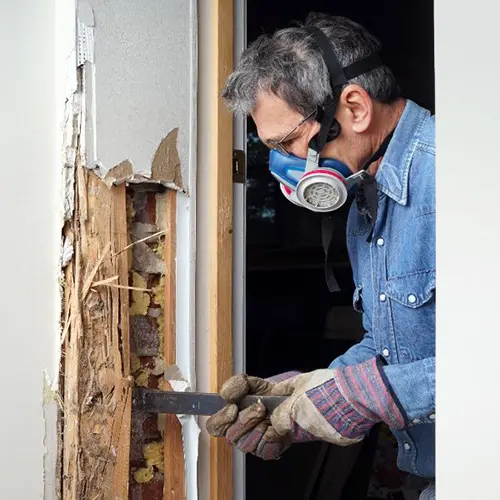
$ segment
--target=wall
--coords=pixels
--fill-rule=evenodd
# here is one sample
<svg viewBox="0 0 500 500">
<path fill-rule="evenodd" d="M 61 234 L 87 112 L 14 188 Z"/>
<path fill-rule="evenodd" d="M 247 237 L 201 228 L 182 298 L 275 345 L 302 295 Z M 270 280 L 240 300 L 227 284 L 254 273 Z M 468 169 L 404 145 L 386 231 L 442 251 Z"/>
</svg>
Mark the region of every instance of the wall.
<svg viewBox="0 0 500 500">
<path fill-rule="evenodd" d="M 194 367 L 195 261 L 197 96 L 197 5 L 195 0 L 153 0 L 145 3 L 132 0 L 78 0 L 78 36 L 79 62 L 83 67 L 83 89 L 84 144 L 86 167 L 95 169 L 107 184 L 127 182 L 148 184 L 149 196 L 154 202 L 155 194 L 152 182 L 178 190 L 176 226 L 176 354 L 181 376 L 193 390 L 197 381 Z M 187 469 L 186 478 L 188 499 L 196 498 L 197 478 L 198 431 L 194 418 L 184 420 L 183 431 Z M 157 355 L 160 362 L 160 339 L 156 337 L 156 345 L 146 350 L 139 348 L 134 359 L 140 384 L 146 385 L 148 379 L 146 365 L 152 362 L 149 357 Z M 149 479 L 142 484 L 141 455 L 134 446 L 132 456 L 133 475 L 152 495 Z M 151 318 L 132 316 L 133 343 L 137 349 L 138 335 L 145 332 L 136 325 L 149 324 Z M 170 370 L 163 370 L 154 362 L 154 384 Z M 132 484 L 132 496 L 139 499 L 145 490 L 136 483 Z M 151 435 L 139 437 L 139 428 L 132 441 L 142 449 L 142 439 L 150 439 Z M 151 272 L 136 266 L 133 270 L 142 272 L 141 279 L 151 278 Z M 142 223 L 146 220 L 146 211 L 136 207 Z M 158 480 L 157 489 L 163 487 Z"/>
<path fill-rule="evenodd" d="M 498 481 L 500 429 L 497 423 L 500 406 L 498 355 L 500 348 L 498 312 L 500 273 L 500 198 L 498 190 L 499 160 L 498 145 L 500 106 L 500 58 L 498 54 L 498 30 L 499 4 L 488 0 L 479 0 L 473 3 L 450 0 L 435 0 L 436 105 L 437 123 L 437 254 L 438 264 L 437 349 L 437 460 L 438 466 L 437 497 L 442 500 L 499 499 Z"/>
<path fill-rule="evenodd" d="M 59 185 L 60 169 L 58 149 L 58 108 L 56 93 L 60 88 L 55 47 L 56 17 L 56 2 L 33 0 L 0 3 L 0 18 L 3 22 L 0 32 L 0 53 L 2 63 L 0 129 L 0 150 L 2 154 L 2 178 L 0 184 L 0 210 L 2 215 L 1 276 L 1 316 L 0 341 L 2 356 L 2 373 L 0 377 L 0 498 L 12 500 L 35 500 L 43 497 L 47 500 L 54 498 L 55 427 L 56 404 L 48 386 L 55 383 L 58 354 L 58 290 L 57 285 L 59 250 Z M 44 482 L 44 461 L 46 469 Z"/>
</svg>

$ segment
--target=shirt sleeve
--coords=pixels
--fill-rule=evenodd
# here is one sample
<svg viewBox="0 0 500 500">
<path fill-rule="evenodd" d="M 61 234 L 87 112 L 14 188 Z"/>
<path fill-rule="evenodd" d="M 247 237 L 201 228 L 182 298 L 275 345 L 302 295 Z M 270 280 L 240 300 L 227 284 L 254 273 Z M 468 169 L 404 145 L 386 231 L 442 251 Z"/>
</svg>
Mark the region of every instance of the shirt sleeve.
<svg viewBox="0 0 500 500">
<path fill-rule="evenodd" d="M 404 415 L 409 426 L 424 422 L 432 422 L 435 418 L 435 356 L 411 363 L 387 365 L 383 362 L 378 366 L 381 366 L 381 373 L 384 383 L 391 392 Z M 367 332 L 361 341 L 353 346 L 344 354 L 335 359 L 330 365 L 329 369 L 344 368 L 350 366 L 362 364 L 374 357 L 378 357 L 371 332 Z"/>
<path fill-rule="evenodd" d="M 406 415 L 409 425 L 427 422 L 433 422 L 435 418 L 435 356 L 407 364 L 384 365 L 382 370 L 386 383 L 392 391 L 400 406 Z"/>
<path fill-rule="evenodd" d="M 340 368 L 348 366 L 362 363 L 377 355 L 373 338 L 370 332 L 367 332 L 361 341 L 353 346 L 342 355 L 335 359 L 329 366 L 330 369 Z"/>
</svg>

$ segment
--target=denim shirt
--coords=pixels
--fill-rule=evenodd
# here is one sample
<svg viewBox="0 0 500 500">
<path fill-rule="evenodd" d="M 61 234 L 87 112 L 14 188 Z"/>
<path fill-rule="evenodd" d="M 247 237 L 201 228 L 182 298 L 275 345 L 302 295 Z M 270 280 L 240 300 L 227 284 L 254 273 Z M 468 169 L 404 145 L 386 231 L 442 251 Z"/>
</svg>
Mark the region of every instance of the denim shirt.
<svg viewBox="0 0 500 500">
<path fill-rule="evenodd" d="M 355 286 L 353 301 L 354 308 L 361 313 L 366 333 L 361 341 L 332 363 L 331 368 L 355 364 L 376 356 L 382 357 L 387 363 L 383 368 L 387 380 L 406 415 L 408 426 L 402 431 L 392 430 L 398 442 L 398 468 L 423 477 L 435 477 L 435 278 L 435 121 L 428 111 L 408 99 L 403 113 L 376 175 L 378 186 L 378 211 L 371 240 L 367 241 L 371 225 L 368 219 L 358 211 L 356 202 L 351 206 L 347 226 L 347 242 Z"/>
</svg>

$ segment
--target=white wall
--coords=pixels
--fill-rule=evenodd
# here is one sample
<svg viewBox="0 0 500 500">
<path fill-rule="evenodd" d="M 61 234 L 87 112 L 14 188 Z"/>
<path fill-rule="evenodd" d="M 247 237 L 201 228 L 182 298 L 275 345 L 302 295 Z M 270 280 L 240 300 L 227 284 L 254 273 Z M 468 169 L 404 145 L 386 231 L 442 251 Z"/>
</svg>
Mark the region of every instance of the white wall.
<svg viewBox="0 0 500 500">
<path fill-rule="evenodd" d="M 0 141 L 1 163 L 0 201 L 1 226 L 0 267 L 1 293 L 0 310 L 0 347 L 2 359 L 0 377 L 0 498 L 8 500 L 33 500 L 42 498 L 44 491 L 44 452 L 47 448 L 46 500 L 52 498 L 54 481 L 52 463 L 55 451 L 54 403 L 47 403 L 44 410 L 44 371 L 53 380 L 57 359 L 57 294 L 59 167 L 56 103 L 55 42 L 55 2 L 36 0 L 18 0 L 14 2 L 0 2 L 0 18 L 2 22 L 0 33 L 0 59 L 2 66 L 0 85 Z"/>
<path fill-rule="evenodd" d="M 498 33 L 500 5 L 492 0 L 479 0 L 473 3 L 453 0 L 435 0 L 436 101 L 437 127 L 437 257 L 438 280 L 437 325 L 437 460 L 437 499 L 442 500 L 497 500 L 500 496 L 498 473 L 500 465 L 500 429 L 499 423 L 500 403 L 500 328 L 499 317 L 500 289 L 500 218 L 499 171 L 500 63 Z"/>
</svg>

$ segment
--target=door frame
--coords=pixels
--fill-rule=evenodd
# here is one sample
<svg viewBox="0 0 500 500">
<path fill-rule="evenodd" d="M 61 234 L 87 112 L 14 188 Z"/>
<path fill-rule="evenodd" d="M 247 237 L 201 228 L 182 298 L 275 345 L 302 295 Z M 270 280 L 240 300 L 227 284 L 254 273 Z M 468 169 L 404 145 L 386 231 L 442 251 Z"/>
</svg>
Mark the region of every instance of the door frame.
<svg viewBox="0 0 500 500">
<path fill-rule="evenodd" d="M 209 270 L 209 305 L 208 318 L 210 345 L 209 364 L 210 380 L 209 387 L 211 392 L 218 392 L 223 384 L 233 373 L 233 342 L 232 338 L 233 316 L 233 185 L 232 165 L 233 145 L 233 116 L 220 97 L 222 88 L 233 67 L 234 0 L 212 0 L 211 31 L 212 45 L 210 93 L 210 101 L 212 132 L 210 147 L 209 228 L 208 254 L 210 259 Z M 211 437 L 210 442 L 210 500 L 228 500 L 233 498 L 233 450 L 226 440 Z"/>
<path fill-rule="evenodd" d="M 246 367 L 246 168 L 245 170 L 245 183 L 233 183 L 233 369 L 234 373 L 246 373 Z M 233 65 L 236 66 L 242 52 L 247 44 L 247 0 L 234 0 L 234 54 Z M 244 454 L 234 449 L 233 454 L 233 500 L 246 500 L 246 460 Z M 233 117 L 233 141 L 234 149 L 242 150 L 247 157 L 246 137 L 247 122 L 245 117 Z"/>
</svg>

